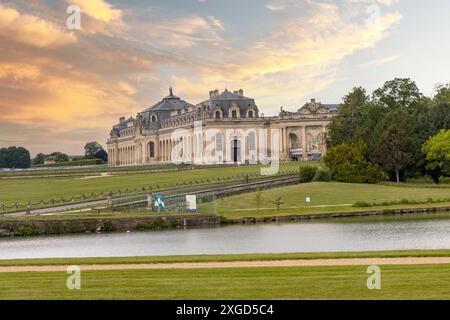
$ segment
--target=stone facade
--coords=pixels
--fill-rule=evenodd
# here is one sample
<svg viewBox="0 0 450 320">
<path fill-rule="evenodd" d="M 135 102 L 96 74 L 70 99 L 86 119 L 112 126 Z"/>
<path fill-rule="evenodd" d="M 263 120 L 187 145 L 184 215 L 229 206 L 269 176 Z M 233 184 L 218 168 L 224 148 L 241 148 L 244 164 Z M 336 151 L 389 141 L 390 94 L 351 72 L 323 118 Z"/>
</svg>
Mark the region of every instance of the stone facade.
<svg viewBox="0 0 450 320">
<path fill-rule="evenodd" d="M 234 92 L 226 90 L 220 94 L 218 90 L 210 91 L 209 99 L 196 105 L 191 104 L 174 95 L 170 88 L 169 95 L 159 102 L 140 113 L 134 118 L 120 118 L 119 123 L 113 126 L 107 143 L 110 165 L 133 165 L 159 163 L 192 163 L 201 164 L 250 163 L 264 162 L 271 157 L 276 157 L 280 160 L 305 160 L 319 158 L 326 152 L 325 137 L 328 124 L 336 111 L 338 105 L 325 105 L 312 100 L 295 112 L 288 112 L 281 109 L 277 116 L 267 117 L 260 113 L 254 99 L 245 97 L 242 89 Z"/>
</svg>

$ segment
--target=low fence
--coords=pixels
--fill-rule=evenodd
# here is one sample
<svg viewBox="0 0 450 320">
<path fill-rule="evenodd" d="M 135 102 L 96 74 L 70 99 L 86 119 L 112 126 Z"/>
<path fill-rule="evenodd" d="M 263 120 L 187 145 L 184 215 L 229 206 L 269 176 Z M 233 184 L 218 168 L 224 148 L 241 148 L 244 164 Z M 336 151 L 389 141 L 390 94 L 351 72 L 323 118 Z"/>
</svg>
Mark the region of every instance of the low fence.
<svg viewBox="0 0 450 320">
<path fill-rule="evenodd" d="M 197 204 L 212 202 L 223 197 L 260 190 L 296 184 L 300 183 L 300 178 L 291 174 L 285 174 L 285 175 L 257 180 L 242 180 L 241 183 L 229 185 L 221 185 L 209 186 L 203 189 L 187 188 L 174 194 L 170 191 L 166 192 L 158 192 L 158 195 L 164 196 L 164 211 L 181 213 L 186 211 L 187 206 L 186 199 L 186 195 L 196 194 L 197 198 Z M 154 194 L 145 194 L 123 197 L 117 199 L 111 198 L 108 204 L 113 210 L 124 210 L 132 208 L 145 207 L 149 210 L 153 210 L 152 205 L 152 198 Z"/>
</svg>

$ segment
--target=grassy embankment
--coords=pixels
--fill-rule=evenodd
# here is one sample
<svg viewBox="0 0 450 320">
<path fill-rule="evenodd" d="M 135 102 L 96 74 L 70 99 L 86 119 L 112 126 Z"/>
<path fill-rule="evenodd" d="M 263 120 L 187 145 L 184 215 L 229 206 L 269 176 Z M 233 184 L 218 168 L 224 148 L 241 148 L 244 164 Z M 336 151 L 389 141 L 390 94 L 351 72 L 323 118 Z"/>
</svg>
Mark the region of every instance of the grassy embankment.
<svg viewBox="0 0 450 320">
<path fill-rule="evenodd" d="M 199 208 L 200 213 L 209 214 L 217 214 L 227 219 L 278 217 L 300 215 L 323 215 L 343 213 L 358 213 L 378 211 L 388 214 L 398 209 L 416 209 L 450 207 L 450 187 L 433 188 L 427 187 L 415 187 L 387 185 L 350 184 L 330 182 L 328 183 L 308 183 L 261 191 L 259 210 L 256 201 L 256 193 L 248 193 L 225 198 L 211 203 L 201 204 Z M 131 209 L 124 212 L 117 212 L 113 213 L 108 210 L 102 210 L 97 213 L 81 212 L 54 214 L 47 216 L 33 216 L 14 218 L 0 217 L 0 221 L 5 220 L 33 220 L 88 219 L 104 219 L 127 218 L 151 216 L 157 216 L 152 212 Z M 378 205 L 367 207 L 354 207 L 356 202 L 364 202 Z M 273 202 L 277 197 L 281 197 L 282 202 L 279 211 Z M 304 201 L 306 197 L 311 197 L 312 202 L 308 204 Z"/>
<path fill-rule="evenodd" d="M 119 174 L 108 176 L 84 177 L 56 177 L 48 178 L 0 179 L 0 204 L 12 205 L 16 202 L 23 203 L 30 201 L 36 202 L 41 200 L 48 201 L 53 198 L 57 199 L 62 197 L 67 198 L 84 194 L 88 195 L 92 193 L 106 193 L 113 191 L 153 186 L 173 185 L 177 183 L 189 182 L 195 180 L 208 179 L 255 173 L 260 173 L 261 165 L 246 165 L 248 166 L 214 168 L 206 169 L 199 169 L 171 172 L 136 173 L 134 174 Z M 293 170 L 297 170 L 303 163 L 292 163 L 280 164 L 280 171 Z"/>
<path fill-rule="evenodd" d="M 261 196 L 258 209 L 256 193 L 243 194 L 222 199 L 211 203 L 207 203 L 200 206 L 202 212 L 215 212 L 228 218 L 235 219 L 254 217 L 299 215 L 308 214 L 327 214 L 347 212 L 356 212 L 418 208 L 450 207 L 450 187 L 437 188 L 398 186 L 389 185 L 351 184 L 333 182 L 323 183 L 318 182 L 289 186 L 261 191 Z M 354 207 L 356 202 L 364 202 L 377 205 L 369 207 Z M 279 210 L 273 202 L 280 196 L 282 203 Z M 311 203 L 306 203 L 306 197 L 311 197 Z M 393 201 L 402 203 L 391 205 Z"/>
<path fill-rule="evenodd" d="M 367 276 L 367 266 L 286 267 L 234 268 L 212 269 L 189 269 L 94 271 L 81 271 L 81 290 L 70 290 L 66 289 L 67 272 L 32 272 L 4 273 L 0 282 L 0 299 L 450 299 L 450 265 L 393 265 L 381 266 L 382 274 L 382 290 L 368 290 L 366 286 Z M 223 261 L 275 259 L 370 257 L 431 256 L 450 256 L 450 251 L 401 252 L 313 254 L 289 254 L 265 255 L 227 256 L 169 257 L 137 258 L 107 258 L 110 263 L 205 261 Z M 81 263 L 81 259 L 59 260 L 40 261 L 50 263 Z M 83 262 L 100 263 L 100 259 L 85 259 Z M 23 264 L 22 260 L 13 264 Z"/>
</svg>

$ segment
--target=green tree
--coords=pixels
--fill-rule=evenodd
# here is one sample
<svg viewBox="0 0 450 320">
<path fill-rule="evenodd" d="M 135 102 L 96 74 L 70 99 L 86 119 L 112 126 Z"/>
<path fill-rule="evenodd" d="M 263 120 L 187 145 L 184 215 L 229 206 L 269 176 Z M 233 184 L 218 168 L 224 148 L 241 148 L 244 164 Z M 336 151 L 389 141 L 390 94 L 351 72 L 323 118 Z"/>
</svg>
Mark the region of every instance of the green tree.
<svg viewBox="0 0 450 320">
<path fill-rule="evenodd" d="M 329 147 L 336 146 L 343 143 L 350 143 L 356 141 L 358 138 L 358 131 L 362 117 L 363 111 L 369 99 L 364 88 L 358 87 L 353 89 L 353 91 L 349 93 L 344 97 L 337 114 L 331 121 L 329 132 L 327 136 L 327 143 Z"/>
<path fill-rule="evenodd" d="M 104 149 L 103 148 L 98 142 L 97 142 L 94 141 L 86 143 L 86 144 L 84 148 L 85 150 L 85 157 L 88 158 L 94 158 L 97 152 L 98 152 Z"/>
<path fill-rule="evenodd" d="M 379 166 L 368 161 L 366 154 L 367 154 L 367 145 L 361 141 L 353 144 L 342 144 L 332 148 L 328 151 L 324 158 L 324 161 L 326 165 L 330 170 L 333 176 L 336 181 L 352 183 L 377 183 L 383 179 L 384 175 Z"/>
<path fill-rule="evenodd" d="M 4 148 L 0 149 L 0 167 L 5 168 L 29 168 L 31 165 L 31 161 L 30 152 L 26 149 L 22 147 L 18 147 L 12 146 L 14 147 Z"/>
<path fill-rule="evenodd" d="M 46 155 L 42 153 L 38 153 L 34 159 L 33 160 L 33 164 L 39 165 L 40 164 L 44 164 L 45 159 Z"/>
<path fill-rule="evenodd" d="M 409 115 L 400 108 L 389 113 L 380 124 L 378 130 L 375 130 L 375 139 L 379 139 L 375 143 L 375 151 L 373 154 L 373 161 L 382 167 L 387 172 L 391 172 L 395 173 L 395 180 L 400 183 L 400 172 L 413 162 L 414 156 L 411 147 L 410 139 L 412 134 L 409 129 L 410 125 Z"/>
<path fill-rule="evenodd" d="M 390 109 L 401 108 L 408 109 L 412 107 L 421 100 L 423 96 L 420 92 L 415 82 L 408 78 L 395 78 L 394 80 L 388 81 L 379 89 L 375 90 L 372 97 L 374 101 L 382 103 L 384 107 Z"/>
<path fill-rule="evenodd" d="M 255 202 L 257 209 L 257 213 L 259 214 L 260 209 L 262 201 L 262 192 L 260 188 L 257 188 L 254 195 L 255 195 Z"/>
<path fill-rule="evenodd" d="M 441 130 L 438 134 L 433 137 L 431 137 L 428 141 L 424 143 L 422 150 L 426 156 L 427 162 L 427 167 L 432 170 L 438 170 L 446 175 L 450 175 L 450 130 Z"/>
<path fill-rule="evenodd" d="M 53 157 L 57 163 L 64 162 L 68 162 L 70 160 L 68 155 L 64 153 L 60 152 L 54 152 L 50 154 L 45 158 L 49 157 Z"/>
</svg>

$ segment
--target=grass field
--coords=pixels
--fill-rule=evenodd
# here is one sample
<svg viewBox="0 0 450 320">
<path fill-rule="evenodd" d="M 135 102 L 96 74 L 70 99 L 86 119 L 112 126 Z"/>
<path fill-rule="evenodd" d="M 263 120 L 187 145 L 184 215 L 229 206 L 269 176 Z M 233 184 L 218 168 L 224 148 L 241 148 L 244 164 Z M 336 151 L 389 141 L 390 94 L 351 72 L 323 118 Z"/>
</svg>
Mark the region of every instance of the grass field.
<svg viewBox="0 0 450 320">
<path fill-rule="evenodd" d="M 445 199 L 450 199 L 450 188 L 424 188 L 400 186 L 360 184 L 351 184 L 332 182 L 326 183 L 314 182 L 316 183 L 301 184 L 280 188 L 265 190 L 261 192 L 259 211 L 257 208 L 256 193 L 249 193 L 225 198 L 211 203 L 207 203 L 200 206 L 202 212 L 215 212 L 229 218 L 255 217 L 262 216 L 276 216 L 292 214 L 302 214 L 350 212 L 404 208 L 450 206 L 450 201 L 437 204 L 401 205 L 379 206 L 372 208 L 358 208 L 352 206 L 358 201 L 381 203 L 388 201 L 398 201 L 402 200 L 425 201 L 430 198 L 434 200 Z M 282 203 L 279 211 L 273 202 L 277 197 L 281 197 Z M 305 203 L 306 197 L 311 197 L 311 203 Z"/>
<path fill-rule="evenodd" d="M 103 177 L 94 177 L 90 178 L 82 177 L 63 177 L 41 178 L 7 179 L 0 179 L 0 204 L 12 205 L 16 202 L 24 203 L 28 201 L 36 201 L 43 200 L 47 201 L 53 198 L 57 199 L 62 197 L 69 198 L 73 196 L 78 196 L 83 193 L 88 194 L 123 190 L 126 188 L 144 187 L 160 185 L 167 185 L 203 179 L 222 177 L 228 177 L 234 175 L 256 173 L 260 172 L 261 165 L 249 165 L 248 166 L 230 167 L 191 170 L 172 172 L 139 173 L 133 174 L 119 174 Z M 280 164 L 280 170 L 297 170 L 301 164 L 293 162 Z"/>
<path fill-rule="evenodd" d="M 368 290 L 366 284 L 368 276 L 366 266 L 281 267 L 202 269 L 172 269 L 101 271 L 81 271 L 81 290 L 70 290 L 66 289 L 67 272 L 21 272 L 1 274 L 0 289 L 0 299 L 450 299 L 450 265 L 437 265 L 399 265 L 381 266 L 381 290 Z M 374 252 L 358 253 L 252 255 L 169 257 L 155 257 L 139 258 L 141 262 L 198 261 L 235 261 L 241 259 L 276 259 L 368 257 L 450 256 L 450 251 L 435 251 Z M 119 263 L 136 263 L 136 258 L 105 258 L 102 262 Z M 74 263 L 74 260 L 51 259 L 40 263 Z M 99 263 L 98 259 L 84 259 L 84 262 Z M 17 261 L 13 264 L 27 263 Z"/>
</svg>

